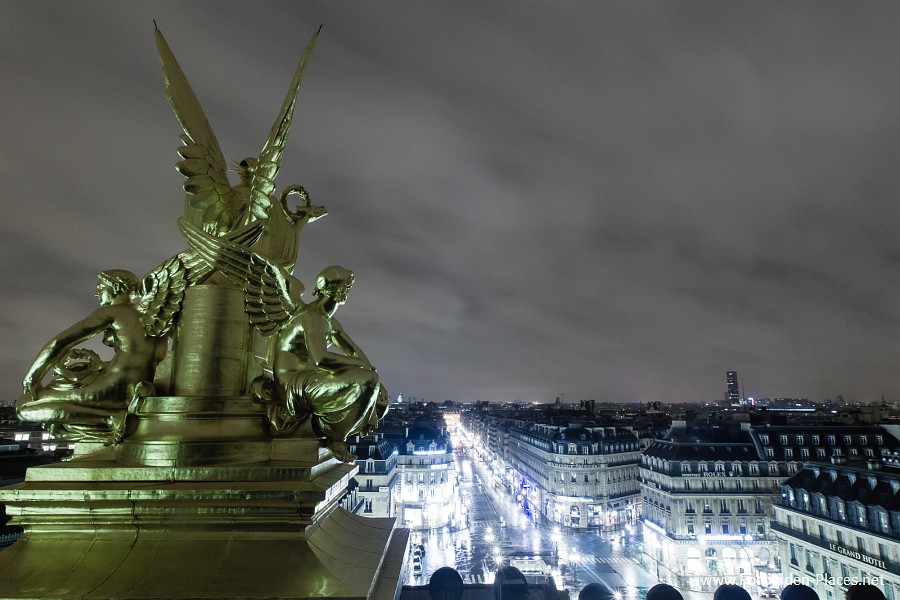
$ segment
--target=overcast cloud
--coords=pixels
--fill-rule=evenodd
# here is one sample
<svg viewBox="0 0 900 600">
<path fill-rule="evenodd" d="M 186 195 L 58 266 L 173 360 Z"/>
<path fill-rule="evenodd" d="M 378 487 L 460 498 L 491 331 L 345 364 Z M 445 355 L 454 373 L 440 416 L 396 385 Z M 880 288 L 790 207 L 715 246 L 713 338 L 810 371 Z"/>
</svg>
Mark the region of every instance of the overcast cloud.
<svg viewBox="0 0 900 600">
<path fill-rule="evenodd" d="M 309 286 L 320 267 L 337 263 L 354 269 L 358 280 L 340 320 L 375 363 L 391 393 L 433 400 L 531 400 L 694 401 L 721 399 L 726 370 L 738 370 L 750 395 L 899 400 L 900 384 L 900 5 L 886 2 L 479 2 L 6 2 L 0 32 L 0 174 L 4 183 L 0 299 L 0 402 L 12 402 L 21 391 L 21 380 L 42 343 L 95 308 L 96 272 L 123 267 L 142 275 L 185 246 L 175 223 L 183 208 L 182 178 L 174 169 L 180 128 L 167 103 L 152 32 L 155 18 L 198 95 L 228 160 L 257 155 L 272 125 L 303 47 L 321 22 L 323 30 L 304 79 L 278 187 L 301 182 L 330 215 L 304 229 L 298 275 Z"/>
</svg>

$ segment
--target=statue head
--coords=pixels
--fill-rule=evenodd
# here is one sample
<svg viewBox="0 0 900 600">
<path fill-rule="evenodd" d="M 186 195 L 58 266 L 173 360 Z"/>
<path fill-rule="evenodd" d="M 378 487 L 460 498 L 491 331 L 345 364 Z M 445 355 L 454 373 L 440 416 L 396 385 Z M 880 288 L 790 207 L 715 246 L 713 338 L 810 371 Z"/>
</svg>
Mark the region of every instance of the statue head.
<svg viewBox="0 0 900 600">
<path fill-rule="evenodd" d="M 115 269 L 111 269 L 99 273 L 98 278 L 98 297 L 103 302 L 101 295 L 107 289 L 110 296 L 115 297 L 122 295 L 132 296 L 138 293 L 140 286 L 139 281 L 135 274 L 127 270 Z"/>
<path fill-rule="evenodd" d="M 240 161 L 237 170 L 240 180 L 249 182 L 252 177 L 253 176 L 258 165 L 258 159 L 252 157 L 248 157 Z"/>
<path fill-rule="evenodd" d="M 341 266 L 334 265 L 325 268 L 317 275 L 316 280 L 314 295 L 318 297 L 326 297 L 331 298 L 339 303 L 346 302 L 350 288 L 353 284 L 355 279 L 353 272 Z"/>
</svg>

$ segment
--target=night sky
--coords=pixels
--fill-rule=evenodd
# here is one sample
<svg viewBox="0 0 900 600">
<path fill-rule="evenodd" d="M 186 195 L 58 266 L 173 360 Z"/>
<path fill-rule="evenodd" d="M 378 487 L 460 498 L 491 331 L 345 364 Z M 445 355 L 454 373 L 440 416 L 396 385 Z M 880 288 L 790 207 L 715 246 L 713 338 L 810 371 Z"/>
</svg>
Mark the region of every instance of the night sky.
<svg viewBox="0 0 900 600">
<path fill-rule="evenodd" d="M 302 183 L 330 215 L 304 229 L 297 275 L 311 288 L 318 269 L 333 263 L 353 268 L 358 280 L 338 318 L 376 365 L 390 393 L 436 401 L 578 401 L 709 401 L 723 398 L 726 370 L 738 370 L 747 395 L 900 400 L 900 4 L 885 2 L 415 2 L 4 2 L 0 27 L 0 169 L 3 183 L 0 402 L 14 402 L 31 361 L 45 341 L 95 308 L 96 273 L 107 268 L 126 268 L 141 276 L 186 246 L 175 224 L 183 209 L 182 177 L 174 170 L 180 128 L 167 102 L 151 21 L 156 19 L 201 102 L 229 162 L 258 154 L 281 105 L 301 52 L 320 23 L 324 27 L 305 76 L 278 184 Z"/>
</svg>

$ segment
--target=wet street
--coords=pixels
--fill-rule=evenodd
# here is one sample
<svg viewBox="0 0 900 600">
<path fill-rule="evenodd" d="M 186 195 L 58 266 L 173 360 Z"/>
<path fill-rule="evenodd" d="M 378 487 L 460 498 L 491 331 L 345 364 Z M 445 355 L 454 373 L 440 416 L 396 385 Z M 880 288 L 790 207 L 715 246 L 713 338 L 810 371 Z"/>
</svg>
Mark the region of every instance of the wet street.
<svg viewBox="0 0 900 600">
<path fill-rule="evenodd" d="M 629 527 L 614 531 L 595 531 L 576 532 L 534 521 L 540 518 L 530 514 L 506 492 L 486 466 L 462 443 L 456 450 L 456 471 L 459 477 L 459 492 L 465 512 L 454 520 L 460 527 L 412 531 L 412 543 L 425 549 L 418 568 L 415 564 L 409 571 L 409 584 L 424 585 L 436 569 L 445 566 L 454 567 L 467 583 L 493 582 L 493 574 L 500 564 L 537 566 L 553 576 L 558 587 L 568 589 L 574 598 L 579 590 L 589 583 L 596 582 L 620 593 L 624 599 L 639 598 L 656 582 L 632 557 L 639 542 L 639 527 Z M 518 561 L 543 561 L 546 567 L 539 562 L 522 563 Z"/>
</svg>

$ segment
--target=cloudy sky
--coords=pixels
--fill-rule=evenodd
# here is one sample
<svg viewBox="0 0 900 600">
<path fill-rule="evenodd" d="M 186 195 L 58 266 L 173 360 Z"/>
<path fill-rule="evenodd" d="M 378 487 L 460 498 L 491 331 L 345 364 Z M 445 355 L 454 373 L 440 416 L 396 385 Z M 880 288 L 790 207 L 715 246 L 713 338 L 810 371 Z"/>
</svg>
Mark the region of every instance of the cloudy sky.
<svg viewBox="0 0 900 600">
<path fill-rule="evenodd" d="M 304 229 L 297 275 L 308 284 L 325 264 L 342 264 L 357 271 L 357 284 L 340 320 L 375 363 L 391 393 L 433 400 L 512 400 L 685 401 L 721 399 L 727 370 L 739 371 L 747 395 L 900 400 L 900 4 L 884 2 L 213 2 L 12 2 L 5 3 L 0 31 L 0 171 L 3 183 L 0 249 L 0 401 L 11 402 L 21 391 L 21 379 L 43 343 L 93 309 L 97 271 L 122 267 L 142 275 L 185 246 L 175 223 L 183 208 L 182 178 L 174 169 L 180 129 L 167 103 L 153 36 L 155 18 L 190 80 L 230 162 L 258 154 L 274 121 L 302 49 L 320 23 L 324 28 L 305 77 L 278 185 L 303 184 L 330 215 Z"/>
</svg>

